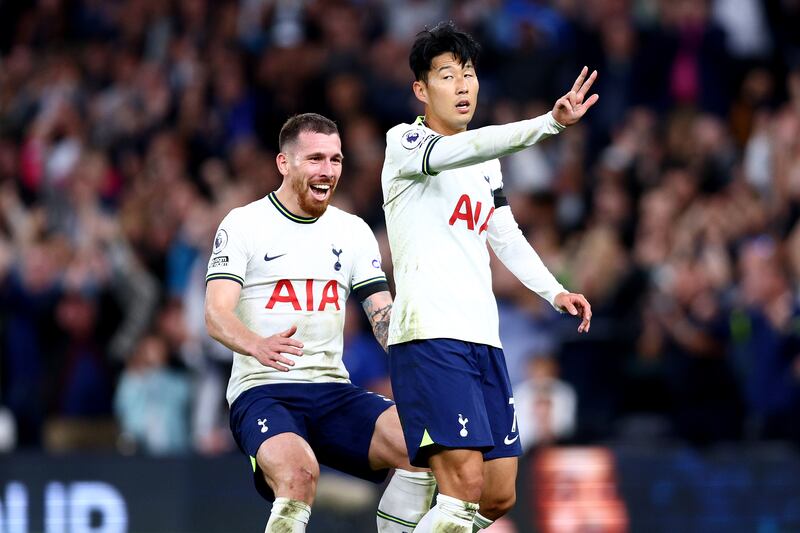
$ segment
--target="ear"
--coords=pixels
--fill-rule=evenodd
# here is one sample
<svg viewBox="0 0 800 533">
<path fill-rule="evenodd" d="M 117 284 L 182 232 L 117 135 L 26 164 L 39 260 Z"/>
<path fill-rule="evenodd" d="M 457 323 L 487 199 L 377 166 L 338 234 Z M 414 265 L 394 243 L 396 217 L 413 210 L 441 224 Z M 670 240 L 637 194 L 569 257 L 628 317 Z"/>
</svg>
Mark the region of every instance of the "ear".
<svg viewBox="0 0 800 533">
<path fill-rule="evenodd" d="M 282 176 L 288 175 L 289 169 L 289 165 L 288 156 L 284 152 L 280 152 L 276 157 L 276 164 L 279 171 Z"/>
<path fill-rule="evenodd" d="M 412 89 L 416 98 L 424 104 L 428 104 L 427 93 L 427 84 L 423 81 L 417 80 L 412 83 Z"/>
</svg>

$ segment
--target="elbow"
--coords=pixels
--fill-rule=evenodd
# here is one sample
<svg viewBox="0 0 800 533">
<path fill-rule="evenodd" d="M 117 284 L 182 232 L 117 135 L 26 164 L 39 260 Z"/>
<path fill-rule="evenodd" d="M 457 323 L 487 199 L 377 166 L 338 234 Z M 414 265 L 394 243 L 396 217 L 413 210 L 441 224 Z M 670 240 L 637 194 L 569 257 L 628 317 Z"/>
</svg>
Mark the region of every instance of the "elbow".
<svg viewBox="0 0 800 533">
<path fill-rule="evenodd" d="M 215 340 L 219 340 L 217 315 L 213 307 L 207 304 L 205 307 L 205 311 L 204 316 L 205 320 L 205 324 L 208 335 Z"/>
</svg>

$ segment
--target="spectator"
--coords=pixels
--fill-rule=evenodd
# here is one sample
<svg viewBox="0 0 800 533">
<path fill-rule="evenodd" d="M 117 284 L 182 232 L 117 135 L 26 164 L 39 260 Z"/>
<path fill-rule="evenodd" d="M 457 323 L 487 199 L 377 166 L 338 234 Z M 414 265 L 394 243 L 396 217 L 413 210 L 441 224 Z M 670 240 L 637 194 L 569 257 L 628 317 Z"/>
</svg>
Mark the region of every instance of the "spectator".
<svg viewBox="0 0 800 533">
<path fill-rule="evenodd" d="M 191 442 L 188 421 L 189 396 L 190 388 L 186 376 L 168 367 L 168 349 L 164 340 L 154 335 L 148 335 L 142 339 L 121 376 L 114 399 L 114 408 L 121 427 L 124 451 L 137 451 L 157 455 L 182 453 L 188 450 Z"/>
</svg>

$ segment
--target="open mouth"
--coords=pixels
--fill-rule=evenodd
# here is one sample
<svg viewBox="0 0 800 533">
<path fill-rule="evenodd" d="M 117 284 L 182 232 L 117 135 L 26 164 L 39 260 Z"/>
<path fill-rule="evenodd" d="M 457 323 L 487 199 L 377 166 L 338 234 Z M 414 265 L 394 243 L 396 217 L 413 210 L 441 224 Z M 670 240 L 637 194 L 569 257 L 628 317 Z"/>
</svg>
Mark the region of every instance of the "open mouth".
<svg viewBox="0 0 800 533">
<path fill-rule="evenodd" d="M 455 106 L 458 111 L 462 113 L 466 113 L 469 112 L 470 108 L 470 104 L 468 100 L 460 100 Z"/>
<path fill-rule="evenodd" d="M 327 199 L 330 194 L 332 187 L 330 184 L 310 184 L 310 188 L 312 196 L 315 200 L 319 201 L 323 201 Z"/>
</svg>

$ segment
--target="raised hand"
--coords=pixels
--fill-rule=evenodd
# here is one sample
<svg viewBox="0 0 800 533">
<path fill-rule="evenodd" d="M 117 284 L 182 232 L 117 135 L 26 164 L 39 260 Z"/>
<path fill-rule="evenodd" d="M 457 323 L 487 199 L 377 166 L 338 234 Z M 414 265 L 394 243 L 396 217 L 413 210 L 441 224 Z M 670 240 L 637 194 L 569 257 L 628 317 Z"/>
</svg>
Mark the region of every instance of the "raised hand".
<svg viewBox="0 0 800 533">
<path fill-rule="evenodd" d="M 580 294 L 566 292 L 562 292 L 556 296 L 554 302 L 557 307 L 574 316 L 578 316 L 582 319 L 578 329 L 579 333 L 589 332 L 592 314 L 591 306 L 584 296 Z"/>
<path fill-rule="evenodd" d="M 290 337 L 297 332 L 297 326 L 293 325 L 289 329 L 268 337 L 260 339 L 255 348 L 251 353 L 262 365 L 267 366 L 286 372 L 290 370 L 290 367 L 295 365 L 294 361 L 286 357 L 284 354 L 289 354 L 297 356 L 303 356 L 303 343 Z"/>
<path fill-rule="evenodd" d="M 557 100 L 552 110 L 553 117 L 562 125 L 567 126 L 577 123 L 589 109 L 593 105 L 598 101 L 599 95 L 593 94 L 585 101 L 585 97 L 597 76 L 597 70 L 594 70 L 587 80 L 588 67 L 584 66 L 569 92 Z"/>
</svg>

